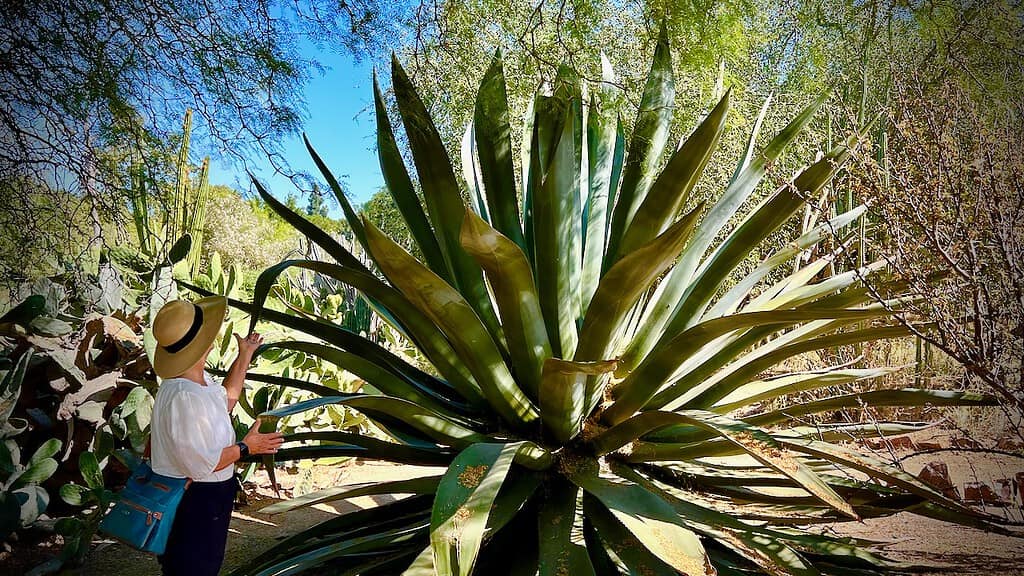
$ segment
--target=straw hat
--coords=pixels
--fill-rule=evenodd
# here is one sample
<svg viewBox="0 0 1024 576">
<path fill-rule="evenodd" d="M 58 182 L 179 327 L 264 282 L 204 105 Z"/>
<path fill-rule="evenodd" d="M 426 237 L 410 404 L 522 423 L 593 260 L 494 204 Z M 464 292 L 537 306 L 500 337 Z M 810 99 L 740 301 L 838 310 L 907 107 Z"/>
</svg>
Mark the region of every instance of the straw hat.
<svg viewBox="0 0 1024 576">
<path fill-rule="evenodd" d="M 153 322 L 152 329 L 157 345 L 152 363 L 155 373 L 162 378 L 172 378 L 180 375 L 201 359 L 216 338 L 225 317 L 227 306 L 227 299 L 222 296 L 212 296 L 191 302 L 183 300 L 175 300 L 168 302 L 161 308 Z"/>
</svg>

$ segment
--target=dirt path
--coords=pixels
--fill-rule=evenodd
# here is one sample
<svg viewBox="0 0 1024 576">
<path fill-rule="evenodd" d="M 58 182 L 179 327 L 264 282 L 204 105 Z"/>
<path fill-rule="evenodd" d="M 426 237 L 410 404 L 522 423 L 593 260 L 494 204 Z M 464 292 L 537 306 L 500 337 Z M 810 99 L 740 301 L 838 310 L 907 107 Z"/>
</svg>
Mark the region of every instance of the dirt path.
<svg viewBox="0 0 1024 576">
<path fill-rule="evenodd" d="M 956 565 L 955 570 L 943 574 L 1024 576 L 1024 539 L 997 535 L 905 513 L 888 518 L 836 524 L 824 528 L 838 534 L 878 540 L 894 540 L 886 549 L 891 558 L 916 563 L 944 563 Z M 272 497 L 266 475 L 260 474 L 254 478 L 258 489 L 249 506 L 235 512 L 232 519 L 225 565 L 225 572 L 271 546 L 279 539 L 293 534 L 335 515 L 389 501 L 390 497 L 367 497 L 294 511 L 283 515 L 271 516 L 261 513 L 261 509 L 278 500 Z M 154 558 L 117 543 L 104 541 L 99 543 L 85 567 L 78 574 L 85 576 L 149 576 L 159 574 L 159 568 Z M 314 467 L 314 483 L 316 487 L 402 479 L 428 474 L 439 474 L 443 469 L 393 465 L 371 462 L 340 467 Z M 955 483 L 974 477 L 998 476 L 1006 470 L 1006 461 L 973 457 L 970 464 L 952 454 L 941 457 L 948 464 Z M 916 473 L 932 458 L 908 458 L 906 466 L 907 472 Z M 295 486 L 298 476 L 281 473 L 279 479 L 285 489 Z"/>
</svg>

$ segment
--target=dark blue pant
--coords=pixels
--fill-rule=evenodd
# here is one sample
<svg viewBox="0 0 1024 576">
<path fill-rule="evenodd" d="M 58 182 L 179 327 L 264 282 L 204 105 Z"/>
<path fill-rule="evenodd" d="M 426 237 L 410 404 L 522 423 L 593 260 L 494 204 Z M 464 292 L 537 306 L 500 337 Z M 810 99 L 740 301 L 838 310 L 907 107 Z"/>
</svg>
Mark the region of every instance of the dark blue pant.
<svg viewBox="0 0 1024 576">
<path fill-rule="evenodd" d="M 172 528 L 164 554 L 158 557 L 164 576 L 217 576 L 223 562 L 234 497 L 239 485 L 235 477 L 221 482 L 194 482 L 187 488 L 176 512 Z"/>
</svg>

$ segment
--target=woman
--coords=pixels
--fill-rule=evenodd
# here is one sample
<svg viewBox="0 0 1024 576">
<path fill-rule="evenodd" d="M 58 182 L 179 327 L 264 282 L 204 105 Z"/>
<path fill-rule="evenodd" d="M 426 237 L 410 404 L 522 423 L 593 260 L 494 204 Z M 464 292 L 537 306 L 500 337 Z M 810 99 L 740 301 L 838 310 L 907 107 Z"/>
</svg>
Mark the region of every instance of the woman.
<svg viewBox="0 0 1024 576">
<path fill-rule="evenodd" d="M 158 312 L 152 327 L 157 346 L 152 362 L 154 370 L 163 380 L 156 397 L 151 424 L 151 467 L 157 474 L 192 479 L 177 510 L 165 553 L 158 557 L 165 576 L 216 576 L 223 561 L 231 511 L 238 483 L 234 476 L 234 462 L 250 454 L 273 454 L 283 442 L 281 433 L 260 434 L 258 419 L 242 441 L 237 442 L 229 415 L 242 391 L 246 371 L 263 338 L 255 332 L 243 339 L 237 333 L 238 355 L 220 386 L 205 371 L 205 363 L 226 314 L 227 302 L 224 297 L 216 296 L 190 302 L 179 300 L 169 302 Z"/>
</svg>

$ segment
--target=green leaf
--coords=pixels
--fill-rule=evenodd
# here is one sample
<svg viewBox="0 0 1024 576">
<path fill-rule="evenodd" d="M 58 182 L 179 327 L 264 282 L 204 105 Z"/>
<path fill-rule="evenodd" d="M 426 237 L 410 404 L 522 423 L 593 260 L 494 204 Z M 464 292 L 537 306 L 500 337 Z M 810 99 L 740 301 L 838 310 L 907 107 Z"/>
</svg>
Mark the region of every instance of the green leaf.
<svg viewBox="0 0 1024 576">
<path fill-rule="evenodd" d="M 583 321 L 580 343 L 575 356 L 576 360 L 597 360 L 610 357 L 617 342 L 615 337 L 624 331 L 627 316 L 644 292 L 648 290 L 654 281 L 672 266 L 690 235 L 704 204 L 700 204 L 664 232 L 646 244 L 639 247 L 621 259 L 602 277 Z"/>
<path fill-rule="evenodd" d="M 707 343 L 723 335 L 736 330 L 771 324 L 779 325 L 776 329 L 789 325 L 821 319 L 850 318 L 870 318 L 888 314 L 886 310 L 798 309 L 743 313 L 705 321 L 687 329 L 660 347 L 616 388 L 618 399 L 603 413 L 602 420 L 612 424 L 620 422 L 646 405 L 657 409 L 686 391 L 671 386 L 654 395 L 687 358 Z"/>
<path fill-rule="evenodd" d="M 305 260 L 287 260 L 268 268 L 260 274 L 253 290 L 253 304 L 257 311 L 252 314 L 249 331 L 253 330 L 264 312 L 263 305 L 278 277 L 289 267 L 300 267 L 337 280 L 355 288 L 387 309 L 400 323 L 400 328 L 408 332 L 410 337 L 438 370 L 462 396 L 479 408 L 486 404 L 472 377 L 441 332 L 434 323 L 397 290 L 385 284 L 369 273 L 347 267 L 322 262 Z"/>
<path fill-rule="evenodd" d="M 522 249 L 526 247 L 519 218 L 509 121 L 508 104 L 500 50 L 496 51 L 491 63 L 483 77 L 477 97 L 473 123 L 474 136 L 479 157 L 479 166 L 483 186 L 485 190 L 490 222 L 496 229 Z"/>
<path fill-rule="evenodd" d="M 284 439 L 286 443 L 308 440 L 327 442 L 319 445 L 290 446 L 279 449 L 275 456 L 278 461 L 353 456 L 414 465 L 433 466 L 448 466 L 456 453 L 447 447 L 427 446 L 415 446 L 389 442 L 354 433 L 335 431 L 313 431 L 286 435 Z"/>
<path fill-rule="evenodd" d="M 621 172 L 624 152 L 624 138 L 621 119 L 601 109 L 595 92 L 591 97 L 591 102 L 587 118 L 587 128 L 589 192 L 584 209 L 583 224 L 586 228 L 583 250 L 583 265 L 581 275 L 581 306 L 587 311 L 604 269 L 605 249 L 610 221 L 610 213 Z"/>
<path fill-rule="evenodd" d="M 320 504 L 364 496 L 386 494 L 432 494 L 436 492 L 441 476 L 439 475 L 404 480 L 370 483 L 353 486 L 339 486 L 308 493 L 290 500 L 275 503 L 262 509 L 262 513 L 272 515 Z"/>
<path fill-rule="evenodd" d="M 382 423 L 397 422 L 411 427 L 437 442 L 457 447 L 488 440 L 487 437 L 448 419 L 443 415 L 408 401 L 396 398 L 373 395 L 349 395 L 319 398 L 289 404 L 262 414 L 267 416 L 284 417 L 331 404 L 340 404 L 349 406 Z"/>
<path fill-rule="evenodd" d="M 804 415 L 845 408 L 891 406 L 994 406 L 1000 404 L 997 398 L 985 394 L 939 390 L 911 389 L 878 390 L 832 397 L 809 402 L 794 404 L 778 410 L 745 417 L 745 421 L 757 426 L 770 426 L 777 423 L 799 418 Z"/>
<path fill-rule="evenodd" d="M 399 398 L 422 406 L 440 414 L 451 420 L 467 422 L 460 415 L 453 413 L 447 399 L 412 379 L 400 374 L 396 374 L 357 355 L 327 345 L 309 342 L 276 342 L 264 346 L 304 352 L 322 359 L 364 380 L 388 396 Z"/>
<path fill-rule="evenodd" d="M 803 206 L 808 198 L 815 198 L 847 160 L 856 141 L 854 136 L 844 145 L 838 146 L 802 172 L 788 185 L 782 187 L 750 214 L 718 245 L 696 273 L 689 288 L 683 293 L 682 298 L 665 330 L 667 336 L 694 324 L 699 318 L 724 281 L 760 243 L 789 219 Z"/>
<path fill-rule="evenodd" d="M 583 494 L 583 510 L 590 526 L 592 535 L 587 540 L 591 558 L 604 556 L 609 566 L 602 566 L 605 572 L 597 571 L 600 576 L 627 574 L 640 574 L 654 576 L 678 576 L 679 572 L 668 565 L 648 550 L 638 538 L 612 515 L 594 496 Z M 595 567 L 601 564 L 594 562 Z"/>
<path fill-rule="evenodd" d="M 596 453 L 601 454 L 617 449 L 651 431 L 667 426 L 681 423 L 700 427 L 726 438 L 741 447 L 751 456 L 763 464 L 771 467 L 792 479 L 810 493 L 839 511 L 855 519 L 860 519 L 851 506 L 840 496 L 817 474 L 799 460 L 787 454 L 772 437 L 762 430 L 745 422 L 704 411 L 688 410 L 677 413 L 654 411 L 645 412 L 605 431 L 593 440 Z"/>
<path fill-rule="evenodd" d="M 279 201 L 274 196 L 268 192 L 256 178 L 250 174 L 251 179 L 257 191 L 265 202 L 283 219 L 299 231 L 311 241 L 319 246 L 333 258 L 341 264 L 360 270 L 366 270 L 365 266 L 348 250 L 326 232 Z"/>
<path fill-rule="evenodd" d="M 94 453 L 86 451 L 80 454 L 79 461 L 79 466 L 80 472 L 87 486 L 91 489 L 96 490 L 104 487 L 103 475 L 98 462 Z"/>
<path fill-rule="evenodd" d="M 185 233 L 174 243 L 168 252 L 168 263 L 172 265 L 185 260 L 188 256 L 191 250 L 193 238 L 189 233 Z"/>
<path fill-rule="evenodd" d="M 703 257 L 721 230 L 748 198 L 763 178 L 769 164 L 773 163 L 809 122 L 816 111 L 824 102 L 827 96 L 822 96 L 804 110 L 781 131 L 766 147 L 732 182 L 722 196 L 703 218 L 692 240 L 685 250 L 679 262 L 662 282 L 663 287 L 655 300 L 649 306 L 640 329 L 622 358 L 621 370 L 628 371 L 643 360 L 661 337 L 666 325 L 675 314 L 683 294 L 691 285 L 691 278 Z"/>
<path fill-rule="evenodd" d="M 657 165 L 667 142 L 674 108 L 675 89 L 666 21 L 662 20 L 652 65 L 641 100 L 618 195 L 612 216 L 607 253 L 612 256 L 605 260 L 606 270 L 614 263 L 614 255 L 619 253 L 619 245 L 655 178 Z"/>
<path fill-rule="evenodd" d="M 49 478 L 58 469 L 58 462 L 52 458 L 44 458 L 37 460 L 33 456 L 33 460 L 12 485 L 16 488 L 32 484 L 37 484 Z"/>
<path fill-rule="evenodd" d="M 579 488 L 563 479 L 555 479 L 550 484 L 547 495 L 537 520 L 537 530 L 539 546 L 539 576 L 565 576 L 569 574 L 583 576 L 596 576 L 587 551 L 582 532 L 582 502 Z"/>
<path fill-rule="evenodd" d="M 540 394 L 541 417 L 546 430 L 561 444 L 565 444 L 579 433 L 586 415 L 585 408 L 587 397 L 587 382 L 593 377 L 605 374 L 615 369 L 616 361 L 581 362 L 569 361 L 556 358 L 549 358 L 544 363 Z"/>
<path fill-rule="evenodd" d="M 542 364 L 551 354 L 551 348 L 542 318 L 539 299 L 531 268 L 526 256 L 515 242 L 490 226 L 471 211 L 467 209 L 462 228 L 461 239 L 463 246 L 485 271 L 499 311 L 508 345 L 516 380 L 531 398 L 538 399 Z"/>
<path fill-rule="evenodd" d="M 455 459 L 441 479 L 434 502 L 430 525 L 431 545 L 436 574 L 440 576 L 469 576 L 477 559 L 492 505 L 507 475 L 516 454 L 525 443 L 496 444 L 492 443 L 477 443 L 466 448 Z"/>
<path fill-rule="evenodd" d="M 63 501 L 72 506 L 81 506 L 89 502 L 90 490 L 87 488 L 73 483 L 69 483 L 61 486 L 59 493 Z"/>
<path fill-rule="evenodd" d="M 703 172 L 724 130 L 730 99 L 731 89 L 722 98 L 716 107 L 708 114 L 700 125 L 674 153 L 666 166 L 659 174 L 633 218 L 620 243 L 617 254 L 609 254 L 611 258 L 618 260 L 619 255 L 628 255 L 664 231 L 687 202 L 689 195 Z M 703 203 L 694 210 L 695 215 L 703 212 Z"/>
<path fill-rule="evenodd" d="M 375 110 L 377 126 L 377 144 L 380 167 L 388 190 L 407 225 L 413 239 L 423 255 L 428 266 L 447 281 L 454 282 L 437 239 L 424 212 L 397 145 L 377 78 L 375 70 L 373 76 Z"/>
<path fill-rule="evenodd" d="M 14 409 L 20 396 L 22 383 L 24 379 L 25 372 L 33 354 L 32 350 L 28 348 L 18 359 L 11 369 L 5 373 L 0 381 L 0 423 L 7 423 L 10 419 Z M 3 435 L 3 437 L 11 436 L 12 434 Z"/>
<path fill-rule="evenodd" d="M 891 465 L 877 459 L 838 445 L 811 439 L 793 438 L 776 435 L 775 440 L 784 447 L 854 469 L 886 482 L 890 486 L 901 488 L 946 508 L 973 517 L 993 520 L 997 518 L 966 506 L 941 494 L 911 475 Z"/>
<path fill-rule="evenodd" d="M 561 130 L 543 181 L 534 192 L 533 209 L 534 266 L 543 319 L 554 356 L 572 358 L 578 341 L 577 324 L 580 307 L 580 241 L 582 237 L 580 205 L 580 162 L 576 142 L 577 135 L 581 132 L 578 115 L 572 106 L 566 106 L 561 125 Z"/>
<path fill-rule="evenodd" d="M 626 481 L 613 482 L 599 476 L 596 461 L 589 461 L 578 465 L 569 464 L 564 472 L 570 480 L 600 501 L 606 509 L 656 557 L 683 574 L 713 576 L 715 572 L 698 537 L 684 525 L 679 516 L 663 499 L 634 483 Z M 591 518 L 598 516 L 585 512 Z"/>
<path fill-rule="evenodd" d="M 0 325 L 10 323 L 16 324 L 26 327 L 37 317 L 45 312 L 46 308 L 46 299 L 43 295 L 37 294 L 33 294 L 9 310 L 2 316 L 0 316 Z"/>
<path fill-rule="evenodd" d="M 42 444 L 35 452 L 28 462 L 30 466 L 35 464 L 45 459 L 51 458 L 61 451 L 62 443 L 59 439 L 51 438 Z"/>
<path fill-rule="evenodd" d="M 465 209 L 450 159 L 438 132 L 425 106 L 397 58 L 392 58 L 392 78 L 396 101 L 400 112 L 423 192 L 429 218 L 438 234 L 438 241 L 459 292 L 480 317 L 490 333 L 496 337 L 500 334 L 497 319 L 491 306 L 481 271 L 474 261 L 461 248 L 459 239 L 460 227 Z"/>
<path fill-rule="evenodd" d="M 366 222 L 369 243 L 375 259 L 385 274 L 411 302 L 438 325 L 469 369 L 491 406 L 507 422 L 515 426 L 520 426 L 537 418 L 536 409 L 519 388 L 508 369 L 498 347 L 462 295 L 379 231 L 372 223 Z"/>
<path fill-rule="evenodd" d="M 306 134 L 303 134 L 303 140 L 308 152 L 319 170 L 324 177 L 339 203 L 343 213 L 355 237 L 364 248 L 367 246 L 365 236 L 365 232 L 357 215 L 349 202 L 344 190 L 311 144 Z"/>
<path fill-rule="evenodd" d="M 828 335 L 816 338 L 799 340 L 773 349 L 741 363 L 738 367 L 721 378 L 708 383 L 700 389 L 699 394 L 692 395 L 684 403 L 687 408 L 705 409 L 715 404 L 725 396 L 749 381 L 752 377 L 765 369 L 791 357 L 811 351 L 832 348 L 844 345 L 906 336 L 910 333 L 907 327 L 900 325 L 875 327 Z M 672 400 L 670 387 L 658 394 L 666 394 L 665 400 Z M 653 407 L 660 401 L 657 397 L 649 405 Z M 677 407 L 671 403 L 665 405 L 674 408 Z"/>
<path fill-rule="evenodd" d="M 677 497 L 671 492 L 639 474 L 628 466 L 612 462 L 611 468 L 619 476 L 638 484 L 662 497 L 671 505 L 690 528 L 725 545 L 741 556 L 753 562 L 770 573 L 798 576 L 816 576 L 820 573 L 806 562 L 798 553 L 783 542 L 786 534 L 745 523 L 730 515 L 700 506 L 681 497 Z M 814 536 L 808 535 L 808 540 L 815 542 Z M 825 542 L 825 537 L 819 537 L 821 542 Z"/>
</svg>

